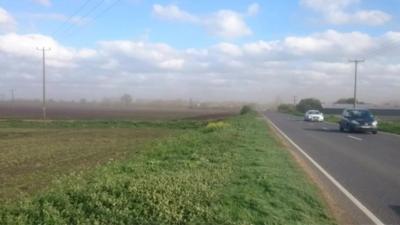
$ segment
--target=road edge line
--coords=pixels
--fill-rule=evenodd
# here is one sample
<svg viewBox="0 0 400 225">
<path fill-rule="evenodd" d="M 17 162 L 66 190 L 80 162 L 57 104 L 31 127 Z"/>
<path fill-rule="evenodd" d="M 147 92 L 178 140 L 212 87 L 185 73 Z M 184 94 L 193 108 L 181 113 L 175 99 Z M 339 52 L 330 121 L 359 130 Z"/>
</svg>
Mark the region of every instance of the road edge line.
<svg viewBox="0 0 400 225">
<path fill-rule="evenodd" d="M 377 225 L 384 225 L 384 223 L 379 219 L 367 208 L 355 197 L 345 188 L 332 176 L 321 166 L 311 157 L 299 146 L 291 139 L 280 129 L 271 121 L 268 117 L 264 116 L 267 120 L 280 134 L 281 135 L 301 153 L 323 174 L 354 204 L 372 221 Z"/>
</svg>

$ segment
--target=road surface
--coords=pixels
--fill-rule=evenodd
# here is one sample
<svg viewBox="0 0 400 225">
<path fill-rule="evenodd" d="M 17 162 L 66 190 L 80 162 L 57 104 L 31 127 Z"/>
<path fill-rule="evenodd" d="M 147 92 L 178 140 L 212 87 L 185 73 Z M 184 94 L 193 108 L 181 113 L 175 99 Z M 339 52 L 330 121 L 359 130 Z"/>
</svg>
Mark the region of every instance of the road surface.
<svg viewBox="0 0 400 225">
<path fill-rule="evenodd" d="M 342 133 L 338 131 L 338 125 L 329 123 L 320 123 L 304 122 L 302 118 L 274 112 L 266 112 L 265 115 L 269 119 L 293 141 L 321 166 L 355 197 L 384 224 L 400 224 L 400 136 L 380 133 L 376 135 L 357 133 L 356 134 Z"/>
</svg>

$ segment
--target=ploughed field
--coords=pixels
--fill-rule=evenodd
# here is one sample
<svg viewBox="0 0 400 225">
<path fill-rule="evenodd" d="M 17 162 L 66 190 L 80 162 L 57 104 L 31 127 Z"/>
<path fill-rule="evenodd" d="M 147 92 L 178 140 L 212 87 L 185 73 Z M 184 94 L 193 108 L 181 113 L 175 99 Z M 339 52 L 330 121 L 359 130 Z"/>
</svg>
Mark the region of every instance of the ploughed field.
<svg viewBox="0 0 400 225">
<path fill-rule="evenodd" d="M 47 122 L 37 121 L 17 121 L 0 121 L 0 199 L 13 199 L 32 194 L 46 189 L 51 181 L 63 175 L 89 169 L 106 164 L 115 160 L 120 160 L 132 156 L 151 140 L 163 138 L 180 133 L 183 129 L 175 129 L 159 123 L 152 123 L 121 121 L 51 121 Z"/>
<path fill-rule="evenodd" d="M 47 115 L 49 119 L 133 119 L 137 120 L 172 119 L 199 119 L 222 118 L 227 116 L 236 114 L 239 110 L 238 108 L 226 108 L 221 107 L 217 108 L 191 108 L 187 106 L 178 107 L 161 105 L 143 106 L 138 106 L 132 105 L 128 106 L 120 105 L 111 105 L 107 106 L 101 105 L 88 105 L 76 103 L 74 104 L 59 104 L 48 104 L 47 109 Z M 42 118 L 42 108 L 40 102 L 34 104 L 30 103 L 29 104 L 17 103 L 13 104 L 9 103 L 4 103 L 0 104 L 0 119 L 7 119 L 11 118 L 22 119 L 38 119 Z"/>
</svg>

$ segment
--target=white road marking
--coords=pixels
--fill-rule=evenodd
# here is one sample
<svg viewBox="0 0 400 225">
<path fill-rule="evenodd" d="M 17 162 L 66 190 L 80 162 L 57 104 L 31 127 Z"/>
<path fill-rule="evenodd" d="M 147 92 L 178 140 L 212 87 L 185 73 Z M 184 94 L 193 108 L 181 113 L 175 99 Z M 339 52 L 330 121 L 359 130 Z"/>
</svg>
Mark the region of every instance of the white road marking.
<svg viewBox="0 0 400 225">
<path fill-rule="evenodd" d="M 328 130 L 328 128 L 326 127 L 322 127 L 323 130 Z"/>
<path fill-rule="evenodd" d="M 300 147 L 292 140 L 281 130 L 273 123 L 270 119 L 266 118 L 271 125 L 285 138 L 301 153 L 323 174 L 351 201 L 372 221 L 377 225 L 384 225 L 384 223 L 380 220 L 367 208 L 355 197 L 346 189 L 332 176 L 321 166 L 312 158 Z"/>
<path fill-rule="evenodd" d="M 358 141 L 362 141 L 364 139 L 360 138 L 354 136 L 348 135 L 348 137 Z"/>
</svg>

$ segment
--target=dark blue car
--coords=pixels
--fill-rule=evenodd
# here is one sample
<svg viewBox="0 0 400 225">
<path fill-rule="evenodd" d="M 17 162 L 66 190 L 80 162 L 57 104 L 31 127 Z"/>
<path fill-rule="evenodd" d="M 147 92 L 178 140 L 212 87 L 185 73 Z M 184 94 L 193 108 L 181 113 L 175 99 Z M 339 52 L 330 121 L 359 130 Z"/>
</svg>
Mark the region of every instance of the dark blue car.
<svg viewBox="0 0 400 225">
<path fill-rule="evenodd" d="M 343 131 L 350 132 L 372 132 L 373 134 L 377 134 L 378 130 L 378 123 L 373 115 L 369 110 L 363 109 L 345 109 L 342 114 L 342 117 L 340 122 L 339 123 L 339 127 L 340 131 L 345 132 Z"/>
</svg>

